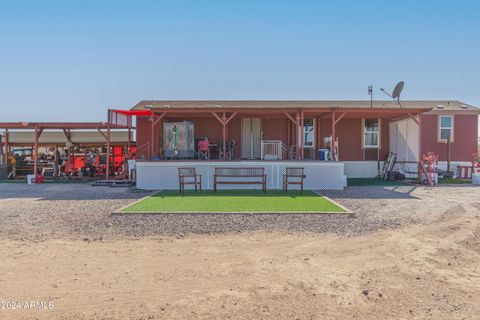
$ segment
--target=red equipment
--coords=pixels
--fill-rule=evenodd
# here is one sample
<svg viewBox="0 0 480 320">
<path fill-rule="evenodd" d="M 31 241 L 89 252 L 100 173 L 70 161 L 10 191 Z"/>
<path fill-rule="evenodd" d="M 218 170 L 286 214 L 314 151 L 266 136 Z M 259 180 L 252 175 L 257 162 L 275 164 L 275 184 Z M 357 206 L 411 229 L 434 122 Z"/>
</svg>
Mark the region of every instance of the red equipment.
<svg viewBox="0 0 480 320">
<path fill-rule="evenodd" d="M 428 152 L 422 156 L 422 162 L 419 162 L 418 167 L 418 175 L 419 183 L 427 183 L 432 187 L 438 184 L 438 155 L 432 152 Z"/>
</svg>

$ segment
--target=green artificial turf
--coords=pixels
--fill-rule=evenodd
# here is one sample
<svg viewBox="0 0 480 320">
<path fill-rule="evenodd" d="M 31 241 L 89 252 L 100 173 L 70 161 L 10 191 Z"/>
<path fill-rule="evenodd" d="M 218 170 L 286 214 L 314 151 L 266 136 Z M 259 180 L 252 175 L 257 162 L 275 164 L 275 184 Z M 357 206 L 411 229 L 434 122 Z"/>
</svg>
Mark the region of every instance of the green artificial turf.
<svg viewBox="0 0 480 320">
<path fill-rule="evenodd" d="M 347 185 L 350 186 L 398 186 L 405 185 L 405 183 L 401 181 L 392 181 L 384 180 L 377 178 L 348 178 L 347 181 Z"/>
<path fill-rule="evenodd" d="M 438 181 L 439 184 L 472 184 L 472 180 L 468 179 L 447 178 L 446 178 L 439 178 Z"/>
<path fill-rule="evenodd" d="M 163 191 L 151 196 L 124 209 L 123 212 L 168 213 L 236 213 L 240 212 L 265 213 L 306 212 L 313 212 L 317 213 L 326 212 L 346 212 L 344 210 L 330 201 L 326 198 L 311 191 L 304 191 L 303 194 L 298 191 L 290 191 L 287 193 L 275 190 L 264 192 L 253 190 L 221 190 L 216 193 L 212 191 L 204 191 L 195 193 L 192 191 L 186 191 L 185 194 L 181 194 L 177 191 Z"/>
</svg>

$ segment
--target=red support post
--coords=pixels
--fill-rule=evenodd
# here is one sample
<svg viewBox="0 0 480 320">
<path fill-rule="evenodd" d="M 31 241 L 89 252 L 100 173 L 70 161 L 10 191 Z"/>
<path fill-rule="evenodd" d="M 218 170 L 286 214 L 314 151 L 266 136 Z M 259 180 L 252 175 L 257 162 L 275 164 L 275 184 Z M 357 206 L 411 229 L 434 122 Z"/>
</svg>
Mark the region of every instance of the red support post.
<svg viewBox="0 0 480 320">
<path fill-rule="evenodd" d="M 321 143 L 320 122 L 320 118 L 319 115 L 316 119 L 315 128 L 315 140 L 314 155 L 314 159 L 317 159 L 317 151 L 320 147 L 321 149 Z"/>
<path fill-rule="evenodd" d="M 110 127 L 108 127 L 107 130 L 107 141 L 106 159 L 106 179 L 108 182 L 110 175 Z"/>
<path fill-rule="evenodd" d="M 227 159 L 226 154 L 226 122 L 227 120 L 225 112 L 223 112 L 222 122 L 223 128 L 223 133 L 222 131 L 223 139 L 223 157 L 225 161 Z"/>
<path fill-rule="evenodd" d="M 149 155 L 149 159 L 153 158 L 154 150 L 154 132 L 155 126 L 154 117 L 152 113 L 151 124 L 151 133 L 150 146 Z"/>
<path fill-rule="evenodd" d="M 305 135 L 304 118 L 304 112 L 302 109 L 301 114 L 301 126 L 300 130 L 301 138 L 301 159 L 304 160 L 305 146 Z"/>
<path fill-rule="evenodd" d="M 132 140 L 131 131 L 131 127 L 129 127 L 128 130 L 128 148 L 126 152 L 127 156 L 129 156 L 131 152 L 131 144 Z"/>
<path fill-rule="evenodd" d="M 301 157 L 299 156 L 300 148 L 299 146 L 300 142 L 300 136 L 299 138 L 300 130 L 300 116 L 298 111 L 297 110 L 296 117 L 296 122 L 295 120 L 296 125 L 295 136 L 296 154 L 296 158 L 298 161 Z"/>
<path fill-rule="evenodd" d="M 288 150 L 290 150 L 291 138 L 291 124 L 289 120 L 287 118 L 287 144 Z"/>
<path fill-rule="evenodd" d="M 4 163 L 6 164 L 8 163 L 8 159 L 10 152 L 9 139 L 9 135 L 8 128 L 6 128 L 5 131 L 5 153 L 4 157 L 5 161 Z"/>
<path fill-rule="evenodd" d="M 418 114 L 419 120 L 418 118 L 419 136 L 419 144 L 418 149 L 419 147 L 418 156 L 418 160 L 420 163 L 422 156 L 422 114 L 420 113 Z"/>
<path fill-rule="evenodd" d="M 335 111 L 332 111 L 332 134 L 331 149 L 332 155 L 334 160 L 336 157 L 336 152 L 335 147 L 336 135 L 335 128 L 336 122 L 335 115 Z"/>
<path fill-rule="evenodd" d="M 157 118 L 155 118 L 155 114 L 153 111 L 150 119 L 152 123 L 151 124 L 151 134 L 150 145 L 150 149 L 149 154 L 150 152 L 150 157 L 148 158 L 152 158 L 154 154 L 155 149 L 155 142 L 154 144 L 155 136 L 155 127 L 166 114 L 166 112 L 161 113 Z"/>
<path fill-rule="evenodd" d="M 34 135 L 34 158 L 35 156 L 34 163 L 34 175 L 36 178 L 36 176 L 38 172 L 38 130 L 39 130 L 37 126 L 35 126 Z"/>
</svg>

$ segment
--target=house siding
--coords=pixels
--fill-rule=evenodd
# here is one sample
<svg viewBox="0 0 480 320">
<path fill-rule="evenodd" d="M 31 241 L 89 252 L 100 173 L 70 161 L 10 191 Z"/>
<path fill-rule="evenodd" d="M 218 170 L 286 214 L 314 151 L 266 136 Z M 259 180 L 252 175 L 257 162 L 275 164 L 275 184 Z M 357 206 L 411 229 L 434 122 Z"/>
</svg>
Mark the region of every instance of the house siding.
<svg viewBox="0 0 480 320">
<path fill-rule="evenodd" d="M 454 117 L 454 131 L 453 136 L 454 140 L 451 144 L 451 161 L 471 161 L 472 157 L 472 154 L 477 152 L 478 136 L 478 115 L 468 115 L 451 113 Z M 422 116 L 422 153 L 433 152 L 439 155 L 439 161 L 447 161 L 447 144 L 442 142 L 438 142 L 438 119 L 441 114 L 426 114 Z"/>
<path fill-rule="evenodd" d="M 377 149 L 362 149 L 362 118 L 344 118 L 337 123 L 336 134 L 339 140 L 339 160 L 344 161 L 360 161 L 377 160 Z M 473 153 L 477 152 L 478 116 L 474 114 L 454 114 L 454 141 L 451 146 L 451 161 L 470 161 Z M 161 146 L 162 132 L 162 123 L 168 121 L 190 121 L 194 123 L 195 138 L 205 136 L 214 144 L 222 141 L 222 127 L 218 120 L 212 117 L 195 117 L 185 115 L 181 118 L 166 117 L 155 126 L 154 143 L 155 148 L 154 155 L 158 155 Z M 447 161 L 447 149 L 446 144 L 437 142 L 438 128 L 438 114 L 423 114 L 422 119 L 422 130 L 421 147 L 422 153 L 431 152 L 437 153 L 442 161 Z M 282 140 L 286 145 L 288 142 L 288 132 L 289 120 L 284 118 L 262 117 L 262 126 L 263 140 Z M 148 117 L 140 116 L 137 120 L 136 140 L 139 154 L 148 157 L 148 148 L 141 148 L 150 141 L 151 131 L 151 124 Z M 234 139 L 236 143 L 234 154 L 234 158 L 239 159 L 241 155 L 241 118 L 248 118 L 247 114 L 232 119 L 228 126 L 228 139 Z M 331 135 L 331 119 L 317 118 L 316 143 L 316 149 L 324 147 L 323 139 Z M 389 132 L 389 119 L 385 118 L 381 120 L 381 138 L 380 160 L 384 160 L 389 150 L 390 141 Z M 295 144 L 293 137 L 294 131 L 292 126 L 290 143 Z"/>
</svg>

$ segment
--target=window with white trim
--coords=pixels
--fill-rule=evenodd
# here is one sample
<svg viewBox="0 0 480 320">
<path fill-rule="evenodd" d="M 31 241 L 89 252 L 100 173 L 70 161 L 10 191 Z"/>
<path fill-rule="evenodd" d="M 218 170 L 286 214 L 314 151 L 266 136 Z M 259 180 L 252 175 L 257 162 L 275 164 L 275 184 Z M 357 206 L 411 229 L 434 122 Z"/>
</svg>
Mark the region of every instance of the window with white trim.
<svg viewBox="0 0 480 320">
<path fill-rule="evenodd" d="M 314 141 L 315 137 L 314 132 L 315 127 L 314 126 L 314 119 L 304 119 L 304 146 L 307 148 L 313 148 L 314 146 Z"/>
<path fill-rule="evenodd" d="M 363 141 L 363 147 L 366 148 L 377 148 L 379 147 L 380 137 L 380 120 L 378 119 L 363 119 L 363 130 L 364 134 Z"/>
<path fill-rule="evenodd" d="M 450 137 L 450 141 L 453 141 L 453 125 L 454 121 L 453 116 L 449 115 L 441 115 L 440 114 L 438 123 L 439 127 L 438 134 L 438 140 L 441 142 L 447 142 L 448 137 Z"/>
</svg>

